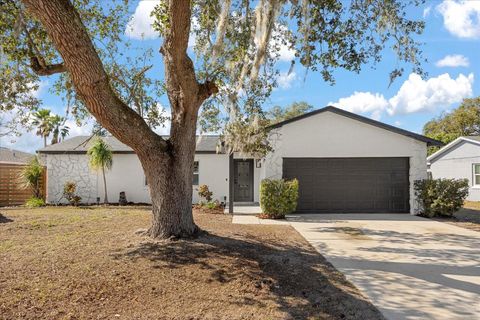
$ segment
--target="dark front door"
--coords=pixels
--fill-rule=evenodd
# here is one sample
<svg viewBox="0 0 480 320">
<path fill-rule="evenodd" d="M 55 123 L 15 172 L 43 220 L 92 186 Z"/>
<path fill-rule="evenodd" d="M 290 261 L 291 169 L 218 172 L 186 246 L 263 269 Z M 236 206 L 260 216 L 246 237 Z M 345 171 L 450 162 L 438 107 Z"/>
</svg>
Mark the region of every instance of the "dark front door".
<svg viewBox="0 0 480 320">
<path fill-rule="evenodd" d="M 238 159 L 234 159 L 234 201 L 239 202 L 253 202 L 253 159 L 244 160 Z"/>
<path fill-rule="evenodd" d="M 355 213 L 360 212 L 370 213 L 379 212 L 383 213 L 390 212 L 409 212 L 409 158 L 283 158 L 283 177 L 287 179 L 297 178 L 299 182 L 299 197 L 297 211 L 302 212 L 351 212 Z"/>
</svg>

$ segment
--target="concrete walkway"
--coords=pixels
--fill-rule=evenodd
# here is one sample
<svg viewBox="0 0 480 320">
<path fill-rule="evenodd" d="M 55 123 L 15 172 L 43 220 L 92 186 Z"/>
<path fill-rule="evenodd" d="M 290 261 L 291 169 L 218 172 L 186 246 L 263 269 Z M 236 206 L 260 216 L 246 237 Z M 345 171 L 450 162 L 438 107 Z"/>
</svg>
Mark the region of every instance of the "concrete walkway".
<svg viewBox="0 0 480 320">
<path fill-rule="evenodd" d="M 292 215 L 285 221 L 272 221 L 273 224 L 289 224 L 295 229 L 368 297 L 388 319 L 480 319 L 480 233 L 451 225 L 405 214 L 311 214 L 309 215 Z M 233 223 L 260 224 L 271 223 L 266 220 L 260 220 L 254 216 L 239 215 L 233 217 Z"/>
</svg>

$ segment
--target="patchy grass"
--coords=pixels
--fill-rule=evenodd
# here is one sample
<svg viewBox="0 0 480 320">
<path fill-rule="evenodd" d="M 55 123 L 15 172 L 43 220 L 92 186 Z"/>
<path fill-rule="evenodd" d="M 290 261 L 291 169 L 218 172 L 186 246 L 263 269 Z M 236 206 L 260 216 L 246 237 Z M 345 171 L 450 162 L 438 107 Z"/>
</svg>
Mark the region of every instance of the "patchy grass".
<svg viewBox="0 0 480 320">
<path fill-rule="evenodd" d="M 148 226 L 150 218 L 149 209 L 131 208 L 92 208 L 48 207 L 36 209 L 16 209 L 0 210 L 0 319 L 382 319 L 381 314 L 351 284 L 290 227 L 261 225 L 232 225 L 230 216 L 195 213 L 195 220 L 206 233 L 194 240 L 182 240 L 173 242 L 155 241 L 141 236 L 136 230 Z"/>
<path fill-rule="evenodd" d="M 436 218 L 436 220 L 443 222 L 449 223 L 457 226 L 469 229 L 476 231 L 480 231 L 480 202 L 470 201 L 465 201 L 464 206 L 450 218 Z"/>
</svg>

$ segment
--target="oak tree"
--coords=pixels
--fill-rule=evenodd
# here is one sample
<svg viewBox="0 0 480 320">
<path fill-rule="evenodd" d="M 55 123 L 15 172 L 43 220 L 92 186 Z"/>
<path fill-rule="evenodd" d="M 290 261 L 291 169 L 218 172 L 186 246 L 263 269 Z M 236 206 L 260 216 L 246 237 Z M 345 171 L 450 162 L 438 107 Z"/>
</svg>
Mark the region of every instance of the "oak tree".
<svg viewBox="0 0 480 320">
<path fill-rule="evenodd" d="M 424 23 L 407 18 L 407 9 L 422 2 L 418 0 L 257 0 L 160 0 L 153 13 L 155 29 L 161 40 L 159 51 L 163 58 L 164 77 L 153 75 L 149 64 L 137 63 L 138 53 L 129 63 L 124 56 L 138 49 L 124 42 L 124 31 L 130 16 L 127 1 L 75 0 L 2 0 L 0 4 L 0 41 L 2 61 L 0 68 L 0 108 L 26 115 L 38 101 L 28 93 L 38 86 L 42 77 L 55 77 L 55 90 L 68 98 L 70 111 L 78 117 L 92 115 L 99 124 L 122 142 L 130 146 L 139 157 L 149 183 L 154 217 L 148 234 L 160 238 L 193 236 L 198 230 L 192 218 L 192 176 L 198 115 L 210 115 L 210 120 L 217 118 L 216 124 L 232 136 L 237 132 L 256 135 L 258 131 L 245 129 L 253 122 L 260 128 L 265 118 L 262 106 L 276 84 L 278 73 L 277 62 L 283 49 L 293 52 L 291 68 L 300 67 L 307 72 L 319 72 L 326 82 L 334 83 L 337 68 L 359 73 L 363 65 L 380 62 L 384 49 L 393 50 L 399 60 L 390 76 L 391 80 L 402 74 L 404 65 L 410 65 L 414 72 L 421 73 L 419 44 L 413 37 L 423 31 Z M 169 100 L 171 126 L 169 139 L 155 133 L 141 109 L 153 107 L 162 87 Z M 243 140 L 232 138 L 233 150 L 242 149 Z M 189 49 L 189 39 L 195 38 L 193 50 Z"/>
<path fill-rule="evenodd" d="M 446 144 L 451 142 L 461 136 L 480 135 L 480 97 L 468 98 L 464 99 L 458 108 L 448 113 L 444 113 L 426 123 L 423 128 L 423 134 L 434 139 L 441 141 Z M 430 147 L 428 151 L 430 155 L 441 147 Z"/>
</svg>

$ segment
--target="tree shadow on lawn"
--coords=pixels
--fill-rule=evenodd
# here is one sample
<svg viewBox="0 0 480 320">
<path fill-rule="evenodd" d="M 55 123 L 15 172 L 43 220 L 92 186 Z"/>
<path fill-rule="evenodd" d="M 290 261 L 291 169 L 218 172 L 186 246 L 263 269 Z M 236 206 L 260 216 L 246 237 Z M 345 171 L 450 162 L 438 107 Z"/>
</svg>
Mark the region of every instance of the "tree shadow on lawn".
<svg viewBox="0 0 480 320">
<path fill-rule="evenodd" d="M 384 319 L 380 312 L 367 300 L 358 293 L 357 289 L 348 282 L 343 275 L 339 272 L 311 247 L 305 244 L 297 246 L 294 242 L 287 244 L 274 240 L 257 239 L 253 236 L 244 238 L 224 237 L 206 232 L 194 240 L 183 240 L 171 242 L 159 242 L 149 240 L 126 252 L 114 254 L 114 258 L 126 258 L 135 261 L 139 259 L 147 259 L 153 262 L 152 268 L 177 268 L 189 266 L 206 270 L 210 273 L 209 280 L 224 283 L 235 281 L 248 284 L 267 293 L 253 298 L 246 296 L 238 304 L 251 304 L 261 308 L 271 299 L 280 309 L 288 315 L 287 319 L 305 319 L 311 317 L 318 319 Z"/>
<path fill-rule="evenodd" d="M 6 223 L 13 222 L 13 220 L 5 216 L 3 216 L 0 212 L 0 223 Z"/>
</svg>

